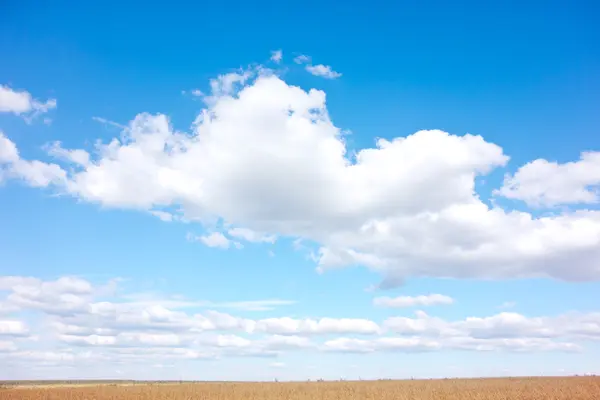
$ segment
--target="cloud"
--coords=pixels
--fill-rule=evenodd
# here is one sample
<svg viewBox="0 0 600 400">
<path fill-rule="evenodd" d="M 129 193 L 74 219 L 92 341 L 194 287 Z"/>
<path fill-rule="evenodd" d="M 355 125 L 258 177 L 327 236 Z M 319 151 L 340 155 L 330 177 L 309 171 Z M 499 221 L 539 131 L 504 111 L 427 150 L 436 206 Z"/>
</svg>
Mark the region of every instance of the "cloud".
<svg viewBox="0 0 600 400">
<path fill-rule="evenodd" d="M 591 340 L 600 340 L 600 313 L 592 313 L 588 314 L 574 313 L 566 314 L 555 317 L 527 317 L 518 313 L 504 312 L 488 317 L 469 317 L 463 320 L 455 321 L 447 321 L 436 317 L 432 317 L 421 311 L 417 311 L 416 318 L 400 317 L 393 317 L 386 320 L 383 325 L 388 330 L 399 335 L 418 335 L 441 338 L 453 338 L 460 341 L 469 338 L 476 340 L 529 338 L 542 339 L 561 338 Z"/>
<path fill-rule="evenodd" d="M 283 57 L 283 53 L 281 49 L 277 50 L 271 51 L 271 55 L 270 60 L 274 61 L 275 63 L 279 63 L 282 61 Z"/>
<path fill-rule="evenodd" d="M 333 70 L 330 66 L 321 64 L 316 65 L 308 65 L 304 68 L 313 75 L 322 77 L 328 79 L 336 79 L 342 76 L 342 74 Z"/>
<path fill-rule="evenodd" d="M 515 174 L 506 176 L 502 187 L 494 193 L 498 195 L 511 199 L 521 200 L 531 206 L 540 207 L 550 207 L 569 204 L 591 204 L 598 203 L 600 199 L 600 152 L 583 152 L 579 161 L 569 162 L 562 164 L 541 159 L 534 160 L 519 168 Z"/>
<path fill-rule="evenodd" d="M 106 118 L 94 116 L 93 118 L 92 116 L 92 120 L 100 123 L 106 125 L 116 127 L 122 130 L 127 129 L 127 126 L 121 124 L 107 119 Z"/>
<path fill-rule="evenodd" d="M 66 182 L 67 174 L 59 165 L 46 163 L 37 160 L 29 161 L 21 158 L 15 144 L 2 133 L 0 129 L 0 183 L 3 177 L 21 180 L 30 186 L 40 188 L 52 185 L 62 186 Z"/>
<path fill-rule="evenodd" d="M 171 222 L 175 219 L 174 215 L 168 212 L 159 210 L 151 210 L 150 213 L 160 219 L 161 221 L 166 222 Z"/>
<path fill-rule="evenodd" d="M 330 120 L 324 91 L 294 87 L 261 66 L 250 70 L 226 73 L 211 81 L 211 94 L 205 98 L 206 107 L 200 111 L 191 132 L 176 132 L 164 114 L 137 114 L 120 137 L 98 145 L 93 153 L 78 148 L 80 161 L 89 153 L 90 164 L 82 165 L 64 160 L 69 148 L 57 155 L 68 167 L 20 159 L 12 141 L 0 142 L 0 153 L 5 160 L 4 179 L 21 179 L 31 186 L 53 186 L 57 192 L 103 206 L 144 211 L 176 209 L 182 220 L 210 226 L 216 221 L 260 233 L 261 237 L 275 236 L 317 244 L 313 257 L 319 271 L 358 265 L 382 274 L 382 288 L 389 288 L 412 276 L 426 277 L 494 279 L 544 277 L 569 281 L 600 280 L 600 210 L 566 211 L 544 216 L 487 204 L 475 190 L 477 179 L 507 165 L 509 158 L 500 146 L 474 134 L 457 135 L 438 130 L 424 130 L 390 139 L 378 139 L 373 146 L 348 155 L 344 131 Z M 210 232 L 201 236 L 226 246 L 227 232 Z"/>
<path fill-rule="evenodd" d="M 0 112 L 12 113 L 25 118 L 26 122 L 30 122 L 39 115 L 46 113 L 50 110 L 56 108 L 58 102 L 54 99 L 49 99 L 44 102 L 39 101 L 33 98 L 29 92 L 14 90 L 7 86 L 0 84 Z"/>
<path fill-rule="evenodd" d="M 322 318 L 318 320 L 312 319 L 295 319 L 287 317 L 281 318 L 269 318 L 256 321 L 254 331 L 283 335 L 290 334 L 298 335 L 333 334 L 364 334 L 368 335 L 380 333 L 379 325 L 372 321 L 363 319 L 348 319 Z"/>
<path fill-rule="evenodd" d="M 285 316 L 252 319 L 206 309 L 207 304 L 220 304 L 195 300 L 182 300 L 141 293 L 124 294 L 120 291 L 106 289 L 109 284 L 94 284 L 81 278 L 65 277 L 47 281 L 29 277 L 0 277 L 0 303 L 16 305 L 10 315 L 0 318 L 0 350 L 5 365 L 23 368 L 80 366 L 89 365 L 145 365 L 182 360 L 198 360 L 231 357 L 263 357 L 272 358 L 294 351 L 319 353 L 342 352 L 346 353 L 460 351 L 538 352 L 553 351 L 580 352 L 587 344 L 600 342 L 600 313 L 570 313 L 553 316 L 528 317 L 520 314 L 505 312 L 485 317 L 471 317 L 455 320 L 446 320 L 417 311 L 414 317 L 392 317 L 379 322 L 357 318 L 294 318 Z"/>
<path fill-rule="evenodd" d="M 323 351 L 350 353 L 368 353 L 376 351 L 399 351 L 414 352 L 436 350 L 440 349 L 441 345 L 437 342 L 430 340 L 418 338 L 381 338 L 370 340 L 350 338 L 343 337 L 324 342 Z"/>
<path fill-rule="evenodd" d="M 269 243 L 273 243 L 277 240 L 275 235 L 267 235 L 253 231 L 249 229 L 243 228 L 234 228 L 229 230 L 228 229 L 228 234 L 233 237 L 254 243 L 258 243 L 262 242 Z"/>
<path fill-rule="evenodd" d="M 55 141 L 45 146 L 45 150 L 52 156 L 56 158 L 61 159 L 68 161 L 77 165 L 85 166 L 89 164 L 90 160 L 90 156 L 88 152 L 80 149 L 74 150 L 67 150 L 63 148 L 60 141 Z"/>
<path fill-rule="evenodd" d="M 35 278 L 17 277 L 12 277 L 0 277 L 0 288 L 5 290 L 9 288 L 10 292 L 6 299 L 8 304 L 19 309 L 33 309 L 43 311 L 49 314 L 67 315 L 76 312 L 85 310 L 93 294 L 92 286 L 87 281 L 73 277 L 62 277 L 54 281 L 43 281 Z"/>
<path fill-rule="evenodd" d="M 222 233 L 218 232 L 214 232 L 207 235 L 198 237 L 197 239 L 204 244 L 209 247 L 213 247 L 225 249 L 229 248 L 231 244 L 230 240 L 223 235 Z"/>
<path fill-rule="evenodd" d="M 24 336 L 28 335 L 29 331 L 26 325 L 22 321 L 14 320 L 4 320 L 0 319 L 0 337 L 13 336 Z"/>
<path fill-rule="evenodd" d="M 297 64 L 310 63 L 311 61 L 311 57 L 306 55 L 299 55 L 294 58 L 294 62 Z"/>
<path fill-rule="evenodd" d="M 324 343 L 322 350 L 326 352 L 358 353 L 385 352 L 399 351 L 404 352 L 420 352 L 446 350 L 479 351 L 535 352 L 548 351 L 576 352 L 581 350 L 581 347 L 573 343 L 563 342 L 556 342 L 546 339 L 527 338 L 523 339 L 509 339 L 487 340 L 468 338 L 454 338 L 443 340 L 435 340 L 420 338 L 380 338 L 371 340 L 347 338 L 337 338 Z"/>
<path fill-rule="evenodd" d="M 373 299 L 374 306 L 396 308 L 407 307 L 422 306 L 445 305 L 454 304 L 454 299 L 448 296 L 437 294 L 429 294 L 431 295 L 409 296 L 402 296 L 394 298 L 386 297 L 378 297 Z"/>
</svg>

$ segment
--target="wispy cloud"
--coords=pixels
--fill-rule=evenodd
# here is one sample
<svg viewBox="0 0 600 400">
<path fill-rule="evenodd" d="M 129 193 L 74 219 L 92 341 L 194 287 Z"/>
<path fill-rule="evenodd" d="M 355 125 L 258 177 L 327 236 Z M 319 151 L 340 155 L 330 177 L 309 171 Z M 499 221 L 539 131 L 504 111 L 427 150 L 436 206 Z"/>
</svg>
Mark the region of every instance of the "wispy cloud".
<svg viewBox="0 0 600 400">
<path fill-rule="evenodd" d="M 121 129 L 125 129 L 128 127 L 124 125 L 107 119 L 106 118 L 98 117 L 95 116 L 91 119 L 97 122 L 101 123 L 105 125 L 113 126 Z"/>
<path fill-rule="evenodd" d="M 437 294 L 429 294 L 431 295 L 409 296 L 402 296 L 394 298 L 388 297 L 378 297 L 372 300 L 375 306 L 384 307 L 397 308 L 419 306 L 448 305 L 454 303 L 454 299 L 448 296 Z"/>
</svg>

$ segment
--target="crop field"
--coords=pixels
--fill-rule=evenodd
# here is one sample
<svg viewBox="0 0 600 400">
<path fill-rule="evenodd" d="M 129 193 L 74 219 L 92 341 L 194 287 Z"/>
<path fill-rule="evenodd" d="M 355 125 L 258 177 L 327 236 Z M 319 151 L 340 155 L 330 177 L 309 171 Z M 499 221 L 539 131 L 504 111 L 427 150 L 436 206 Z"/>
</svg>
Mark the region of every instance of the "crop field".
<svg viewBox="0 0 600 400">
<path fill-rule="evenodd" d="M 5 383 L 0 390 L 0 400 L 135 400 L 143 399 L 160 400 L 185 400 L 198 399 L 231 400 L 318 400 L 341 400 L 345 399 L 360 400 L 481 400 L 485 399 L 496 400 L 512 399 L 519 400 L 600 400 L 600 377 L 563 377 L 559 378 L 513 378 L 479 379 L 414 380 L 398 381 L 366 381 L 279 383 L 224 383 L 110 382 L 39 382 L 27 383 L 21 382 Z"/>
</svg>

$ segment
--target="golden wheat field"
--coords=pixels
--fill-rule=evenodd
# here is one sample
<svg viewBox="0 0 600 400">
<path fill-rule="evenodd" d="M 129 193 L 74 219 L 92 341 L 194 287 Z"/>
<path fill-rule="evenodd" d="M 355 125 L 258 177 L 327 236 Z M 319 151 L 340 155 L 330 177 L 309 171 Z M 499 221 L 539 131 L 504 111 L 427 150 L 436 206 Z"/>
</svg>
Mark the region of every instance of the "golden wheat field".
<svg viewBox="0 0 600 400">
<path fill-rule="evenodd" d="M 140 383 L 118 384 L 66 384 L 20 385 L 4 387 L 0 391 L 0 400 L 138 400 L 142 399 L 157 400 L 187 400 L 191 399 L 232 400 L 318 400 L 431 400 L 435 399 L 446 400 L 500 400 L 504 399 L 527 400 L 600 400 L 600 377 L 566 377 L 564 378 L 518 378 L 385 381 L 279 383 Z"/>
</svg>

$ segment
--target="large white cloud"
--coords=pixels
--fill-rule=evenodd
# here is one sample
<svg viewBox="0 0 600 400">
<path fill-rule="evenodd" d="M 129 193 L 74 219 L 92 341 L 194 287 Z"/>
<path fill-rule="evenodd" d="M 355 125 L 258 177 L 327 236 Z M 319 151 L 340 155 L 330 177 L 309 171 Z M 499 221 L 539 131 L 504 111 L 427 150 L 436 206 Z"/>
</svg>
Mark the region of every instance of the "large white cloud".
<svg viewBox="0 0 600 400">
<path fill-rule="evenodd" d="M 597 280 L 600 276 L 600 211 L 588 210 L 561 213 L 541 217 L 525 211 L 509 211 L 482 201 L 475 189 L 476 178 L 507 164 L 509 158 L 499 146 L 476 135 L 455 135 L 437 130 L 423 130 L 404 137 L 377 140 L 375 147 L 348 154 L 342 130 L 333 124 L 327 112 L 325 92 L 292 86 L 263 68 L 222 75 L 211 82 L 212 94 L 205 97 L 206 105 L 194 123 L 192 133 L 174 131 L 165 115 L 138 114 L 123 132 L 123 137 L 98 146 L 92 155 L 84 149 L 68 150 L 52 144 L 51 153 L 69 161 L 69 173 L 55 165 L 22 160 L 7 138 L 0 147 L 10 175 L 38 186 L 53 185 L 56 189 L 83 200 L 106 206 L 150 211 L 164 220 L 189 220 L 210 223 L 222 217 L 226 230 L 198 238 L 208 244 L 223 247 L 233 238 L 252 241 L 279 236 L 307 239 L 321 246 L 314 256 L 320 270 L 357 264 L 379 271 L 386 277 L 381 287 L 392 286 L 409 276 L 468 278 L 495 278 L 549 277 L 565 280 Z M 535 190 L 528 195 L 509 179 L 501 193 L 508 197 L 531 198 L 543 196 L 557 203 L 555 188 Z M 569 173 L 562 181 L 577 180 L 572 184 L 560 184 L 560 190 L 574 190 L 558 202 L 581 200 L 576 193 L 591 180 Z M 261 231 L 260 237 L 247 234 Z M 36 176 L 33 171 L 45 171 Z"/>
</svg>

